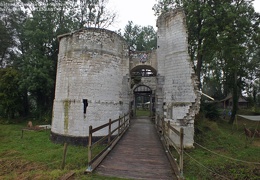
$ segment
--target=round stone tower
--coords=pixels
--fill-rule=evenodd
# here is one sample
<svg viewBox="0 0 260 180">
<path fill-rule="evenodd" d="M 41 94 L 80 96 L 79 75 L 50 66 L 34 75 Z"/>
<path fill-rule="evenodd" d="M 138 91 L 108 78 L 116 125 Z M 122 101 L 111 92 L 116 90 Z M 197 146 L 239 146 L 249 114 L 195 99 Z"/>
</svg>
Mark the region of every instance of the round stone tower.
<svg viewBox="0 0 260 180">
<path fill-rule="evenodd" d="M 57 69 L 55 96 L 53 109 L 53 113 L 51 135 L 51 139 L 55 142 L 68 142 L 74 144 L 86 144 L 90 125 L 94 127 L 107 123 L 109 119 L 116 119 L 121 115 L 128 112 L 129 108 L 129 64 L 128 45 L 122 37 L 111 31 L 103 29 L 88 28 L 59 36 L 59 51 Z M 106 135 L 108 132 L 100 131 L 93 136 L 99 137 Z"/>
</svg>

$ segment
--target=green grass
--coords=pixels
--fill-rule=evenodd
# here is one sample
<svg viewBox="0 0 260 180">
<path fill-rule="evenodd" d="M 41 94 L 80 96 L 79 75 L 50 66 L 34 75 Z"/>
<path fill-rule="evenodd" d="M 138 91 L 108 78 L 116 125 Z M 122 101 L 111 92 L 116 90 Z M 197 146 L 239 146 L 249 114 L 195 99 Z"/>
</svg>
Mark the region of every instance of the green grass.
<svg viewBox="0 0 260 180">
<path fill-rule="evenodd" d="M 238 121 L 238 126 L 229 125 L 227 121 L 219 120 L 215 122 L 206 120 L 202 117 L 196 119 L 196 124 L 195 149 L 185 150 L 184 159 L 184 176 L 188 179 L 253 179 L 259 179 L 260 175 L 260 139 L 256 138 L 252 141 L 246 140 L 243 128 L 243 124 L 246 123 L 247 127 L 251 127 L 251 129 L 257 126 L 257 122 L 240 119 Z M 252 163 L 254 162 L 259 164 Z"/>
<path fill-rule="evenodd" d="M 58 179 L 63 176 L 72 171 L 75 172 L 74 178 L 79 179 L 119 179 L 121 178 L 107 177 L 101 176 L 94 173 L 92 174 L 84 174 L 87 167 L 87 147 L 80 147 L 72 146 L 68 145 L 66 159 L 65 168 L 61 171 L 61 167 L 64 145 L 56 144 L 52 143 L 49 139 L 50 135 L 50 130 L 45 131 L 25 131 L 22 140 L 21 137 L 21 129 L 25 126 L 20 124 L 18 125 L 13 124 L 9 125 L 0 125 L 0 179 L 45 179 Z"/>
<path fill-rule="evenodd" d="M 136 115 L 137 117 L 142 116 L 150 116 L 150 110 L 137 109 L 136 111 Z"/>
</svg>

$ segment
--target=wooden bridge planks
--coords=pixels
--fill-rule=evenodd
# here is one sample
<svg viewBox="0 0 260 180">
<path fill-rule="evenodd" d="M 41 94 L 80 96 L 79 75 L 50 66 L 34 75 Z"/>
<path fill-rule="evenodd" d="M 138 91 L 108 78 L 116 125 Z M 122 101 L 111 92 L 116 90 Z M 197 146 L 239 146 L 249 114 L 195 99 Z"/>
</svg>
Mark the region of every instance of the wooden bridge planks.
<svg viewBox="0 0 260 180">
<path fill-rule="evenodd" d="M 125 178 L 138 179 L 154 179 L 158 180 L 177 179 L 176 175 L 174 174 L 162 145 L 158 136 L 155 128 L 150 119 L 146 118 L 140 118 L 131 120 L 131 124 L 129 129 L 126 133 L 114 148 L 104 160 L 97 169 L 96 172 L 103 175 L 110 176 Z"/>
</svg>

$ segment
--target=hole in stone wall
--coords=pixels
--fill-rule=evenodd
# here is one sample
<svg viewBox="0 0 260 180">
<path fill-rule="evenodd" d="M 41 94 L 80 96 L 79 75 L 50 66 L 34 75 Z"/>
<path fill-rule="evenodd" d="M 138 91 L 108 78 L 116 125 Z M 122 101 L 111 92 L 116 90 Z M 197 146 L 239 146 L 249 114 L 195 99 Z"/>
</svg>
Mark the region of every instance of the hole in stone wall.
<svg viewBox="0 0 260 180">
<path fill-rule="evenodd" d="M 83 111 L 85 115 L 86 113 L 86 112 L 88 105 L 88 100 L 87 99 L 83 99 Z"/>
</svg>

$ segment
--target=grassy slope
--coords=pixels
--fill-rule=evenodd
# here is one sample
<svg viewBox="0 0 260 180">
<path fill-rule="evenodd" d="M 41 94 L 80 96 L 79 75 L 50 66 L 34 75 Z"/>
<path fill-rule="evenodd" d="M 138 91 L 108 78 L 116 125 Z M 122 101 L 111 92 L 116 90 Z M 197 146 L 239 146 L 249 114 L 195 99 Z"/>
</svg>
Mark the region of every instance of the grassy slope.
<svg viewBox="0 0 260 180">
<path fill-rule="evenodd" d="M 53 144 L 49 139 L 50 131 L 24 131 L 24 136 L 21 140 L 21 129 L 25 126 L 21 125 L 0 125 L 0 179 L 58 179 L 63 176 L 72 171 L 76 173 L 76 179 L 117 179 L 99 176 L 95 174 L 89 175 L 83 174 L 87 166 L 87 147 L 82 147 L 68 146 L 67 152 L 65 169 L 61 170 L 61 165 L 63 153 L 63 146 L 58 144 Z"/>
<path fill-rule="evenodd" d="M 243 124 L 246 123 L 248 127 L 254 128 L 257 126 L 257 122 L 250 121 L 242 119 L 238 119 L 238 126 L 231 126 L 227 121 L 221 120 L 214 122 L 206 120 L 201 117 L 197 119 L 196 124 L 195 148 L 191 150 L 186 150 L 186 154 L 184 156 L 184 173 L 187 179 L 259 179 L 260 175 L 260 139 L 256 138 L 251 142 L 247 140 L 243 130 Z M 204 150 L 201 146 L 205 147 L 209 150 Z M 252 162 L 257 162 L 258 164 L 250 163 Z"/>
</svg>

